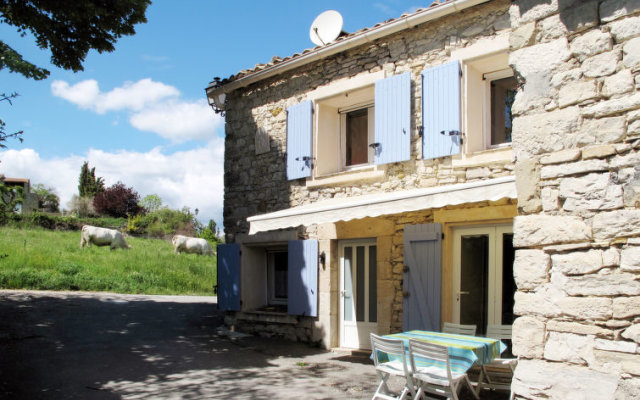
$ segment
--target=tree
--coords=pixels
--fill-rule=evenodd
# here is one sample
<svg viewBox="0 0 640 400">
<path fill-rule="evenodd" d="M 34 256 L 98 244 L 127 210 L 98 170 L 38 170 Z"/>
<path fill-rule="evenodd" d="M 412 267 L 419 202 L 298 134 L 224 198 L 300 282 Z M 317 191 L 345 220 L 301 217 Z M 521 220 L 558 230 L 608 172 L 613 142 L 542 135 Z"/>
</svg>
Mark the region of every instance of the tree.
<svg viewBox="0 0 640 400">
<path fill-rule="evenodd" d="M 74 194 L 68 204 L 70 211 L 80 218 L 88 217 L 93 216 L 97 216 L 93 206 L 93 199 L 86 197 L 81 197 Z"/>
<path fill-rule="evenodd" d="M 5 129 L 6 126 L 5 122 L 0 119 L 0 148 L 4 148 L 8 147 L 3 143 L 9 138 L 18 139 L 21 143 L 23 140 L 22 135 L 24 131 L 19 131 L 11 133 L 7 133 Z M 12 105 L 12 100 L 19 95 L 17 93 L 13 93 L 8 95 L 3 92 L 0 96 L 0 102 L 5 101 Z"/>
<path fill-rule="evenodd" d="M 203 238 L 207 240 L 215 243 L 220 242 L 219 237 L 218 239 L 218 234 L 215 221 L 212 219 L 210 219 L 207 226 L 201 229 L 198 235 L 198 237 Z"/>
<path fill-rule="evenodd" d="M 151 194 L 146 196 L 140 201 L 140 206 L 144 208 L 147 212 L 154 212 L 162 208 L 162 200 L 159 195 L 155 194 Z"/>
<path fill-rule="evenodd" d="M 82 166 L 79 178 L 79 184 L 78 188 L 80 197 L 93 197 L 105 190 L 104 179 L 101 177 L 96 178 L 95 173 L 95 168 L 89 169 L 88 161 L 85 161 Z"/>
<path fill-rule="evenodd" d="M 114 217 L 125 217 L 140 214 L 143 210 L 139 203 L 139 194 L 131 187 L 127 188 L 121 181 L 117 183 L 101 192 L 96 195 L 93 202 L 94 208 L 97 213 Z"/>
<path fill-rule="evenodd" d="M 82 65 L 89 50 L 94 49 L 100 53 L 114 51 L 114 45 L 119 38 L 135 34 L 134 25 L 146 22 L 145 12 L 151 0 L 84 0 L 80 1 L 22 0 L 0 0 L 0 22 L 15 27 L 23 37 L 28 32 L 34 35 L 37 45 L 42 49 L 51 49 L 51 63 L 58 67 L 76 72 L 84 70 Z M 49 70 L 37 66 L 23 59 L 21 55 L 7 44 L 0 40 L 0 70 L 6 67 L 11 72 L 19 73 L 28 78 L 39 80 L 48 78 Z"/>
<path fill-rule="evenodd" d="M 32 187 L 32 192 L 36 194 L 38 201 L 38 207 L 41 211 L 50 212 L 58 212 L 59 208 L 60 200 L 54 189 L 50 187 L 46 187 L 42 184 L 37 184 Z"/>
</svg>

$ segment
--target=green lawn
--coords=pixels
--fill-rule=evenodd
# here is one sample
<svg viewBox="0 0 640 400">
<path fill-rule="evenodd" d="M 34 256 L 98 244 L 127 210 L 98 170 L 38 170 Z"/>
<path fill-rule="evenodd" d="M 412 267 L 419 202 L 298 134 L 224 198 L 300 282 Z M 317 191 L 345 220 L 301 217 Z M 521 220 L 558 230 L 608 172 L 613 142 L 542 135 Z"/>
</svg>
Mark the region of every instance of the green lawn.
<svg viewBox="0 0 640 400">
<path fill-rule="evenodd" d="M 172 243 L 162 240 L 127 237 L 127 241 L 131 246 L 130 250 L 111 250 L 107 247 L 90 247 L 80 248 L 80 232 L 56 231 L 37 229 L 21 229 L 0 227 L 0 288 L 11 289 L 106 291 L 121 293 L 154 294 L 213 295 L 213 288 L 216 283 L 216 257 L 191 254 L 174 255 Z"/>
</svg>

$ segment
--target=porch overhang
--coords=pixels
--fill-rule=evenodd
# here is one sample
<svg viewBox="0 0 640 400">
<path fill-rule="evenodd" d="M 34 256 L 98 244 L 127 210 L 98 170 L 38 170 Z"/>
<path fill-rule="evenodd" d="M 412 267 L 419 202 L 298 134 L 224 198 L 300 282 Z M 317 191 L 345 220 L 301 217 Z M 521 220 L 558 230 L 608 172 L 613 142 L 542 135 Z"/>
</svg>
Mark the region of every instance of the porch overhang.
<svg viewBox="0 0 640 400">
<path fill-rule="evenodd" d="M 513 176 L 505 177 L 460 184 L 448 185 L 426 188 L 366 195 L 347 198 L 334 198 L 261 215 L 252 216 L 246 219 L 250 224 L 250 234 L 294 227 L 327 223 L 408 212 L 483 201 L 495 201 L 506 198 L 517 199 L 515 180 Z"/>
</svg>

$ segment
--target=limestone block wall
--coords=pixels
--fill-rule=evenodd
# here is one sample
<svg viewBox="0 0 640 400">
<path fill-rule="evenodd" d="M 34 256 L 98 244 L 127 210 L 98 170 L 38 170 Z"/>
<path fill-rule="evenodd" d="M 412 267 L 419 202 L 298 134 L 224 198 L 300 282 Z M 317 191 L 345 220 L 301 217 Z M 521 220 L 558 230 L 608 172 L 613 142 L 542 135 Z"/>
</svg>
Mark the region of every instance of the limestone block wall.
<svg viewBox="0 0 640 400">
<path fill-rule="evenodd" d="M 514 269 L 517 286 L 515 313 L 520 315 L 513 327 L 513 351 L 520 359 L 512 386 L 517 398 L 536 399 L 543 398 L 628 399 L 637 398 L 640 391 L 640 3 L 636 0 L 577 1 L 565 0 L 523 0 L 514 2 L 510 10 L 512 26 L 510 63 L 523 84 L 514 104 L 513 147 L 515 153 L 519 215 L 514 222 L 514 244 L 517 248 Z"/>
<path fill-rule="evenodd" d="M 236 234 L 248 232 L 247 217 L 335 197 L 350 197 L 368 193 L 393 191 L 499 177 L 513 174 L 513 165 L 510 155 L 499 161 L 484 162 L 480 165 L 464 164 L 455 165 L 450 157 L 432 160 L 421 160 L 421 138 L 417 129 L 421 124 L 421 70 L 449 61 L 451 51 L 471 45 L 480 40 L 492 37 L 510 30 L 509 0 L 496 0 L 350 50 L 232 92 L 227 95 L 225 158 L 225 189 L 224 222 L 227 242 L 232 243 Z M 389 75 L 412 72 L 412 149 L 410 161 L 382 166 L 383 176 L 370 180 L 355 179 L 336 185 L 307 185 L 305 179 L 286 181 L 286 109 L 306 99 L 309 92 L 336 80 L 384 70 Z"/>
</svg>

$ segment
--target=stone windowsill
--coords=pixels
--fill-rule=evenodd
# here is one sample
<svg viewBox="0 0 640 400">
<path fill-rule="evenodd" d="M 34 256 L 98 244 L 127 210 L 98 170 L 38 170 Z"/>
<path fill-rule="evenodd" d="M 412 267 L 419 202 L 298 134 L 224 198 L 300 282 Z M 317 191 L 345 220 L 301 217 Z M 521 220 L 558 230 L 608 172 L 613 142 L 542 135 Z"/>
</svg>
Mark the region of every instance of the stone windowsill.
<svg viewBox="0 0 640 400">
<path fill-rule="evenodd" d="M 306 186 L 310 188 L 325 186 L 335 186 L 354 182 L 373 181 L 383 179 L 386 170 L 377 166 L 372 166 L 361 169 L 349 171 L 344 171 L 339 173 L 307 179 Z"/>
<path fill-rule="evenodd" d="M 467 154 L 463 154 L 453 157 L 452 162 L 452 168 L 467 168 L 480 167 L 495 164 L 513 164 L 513 152 L 511 146 L 505 146 L 476 152 Z"/>
</svg>

